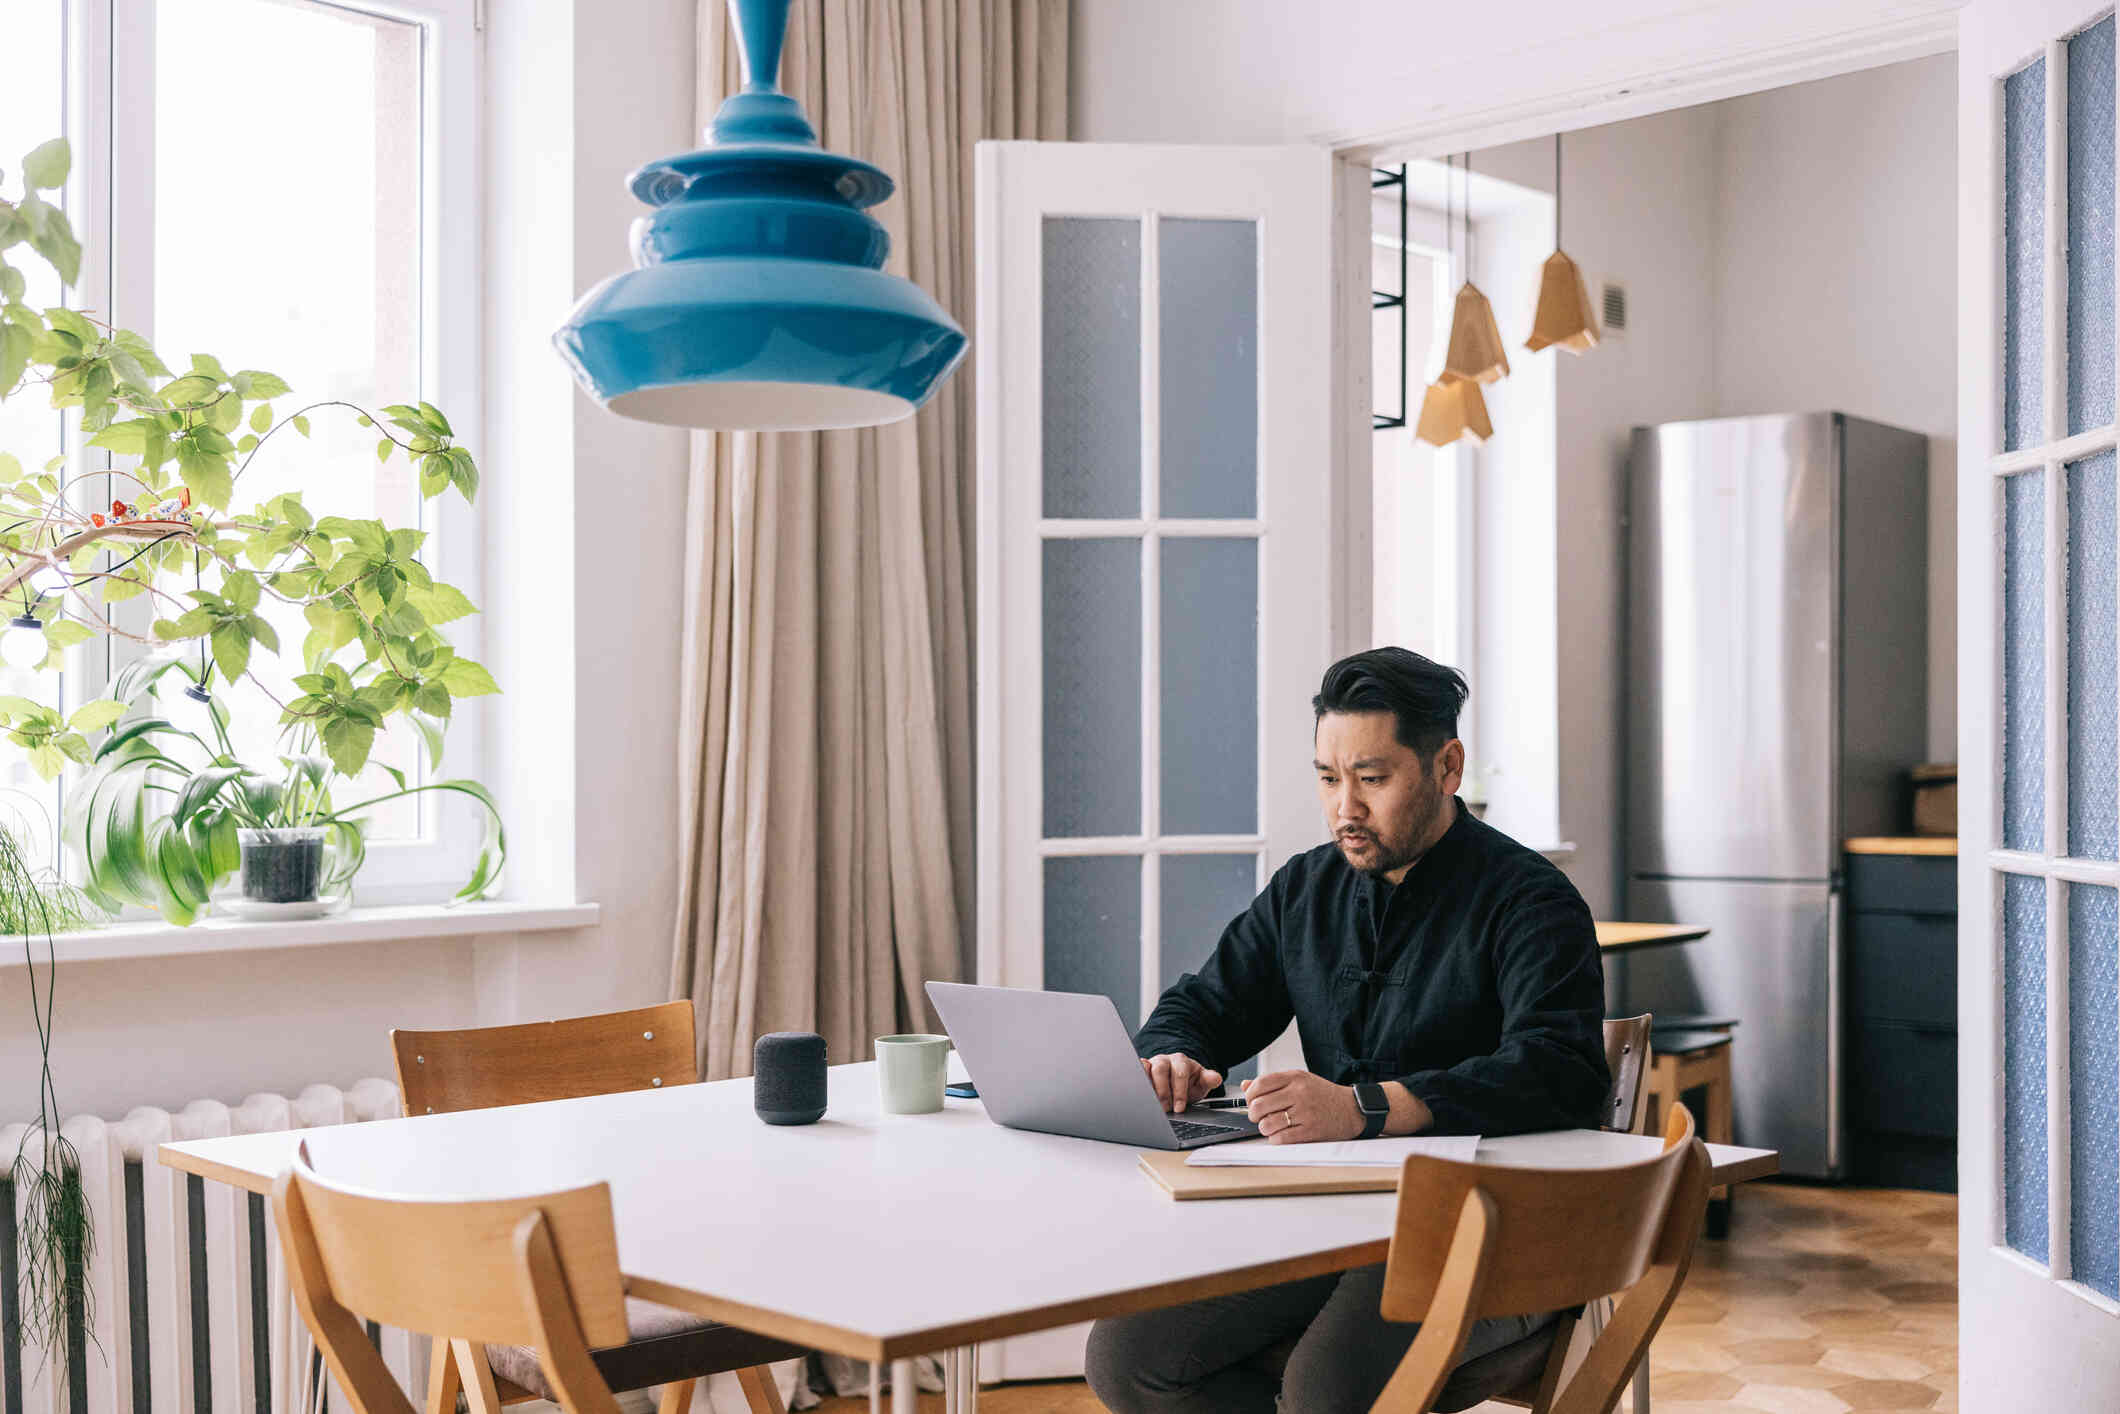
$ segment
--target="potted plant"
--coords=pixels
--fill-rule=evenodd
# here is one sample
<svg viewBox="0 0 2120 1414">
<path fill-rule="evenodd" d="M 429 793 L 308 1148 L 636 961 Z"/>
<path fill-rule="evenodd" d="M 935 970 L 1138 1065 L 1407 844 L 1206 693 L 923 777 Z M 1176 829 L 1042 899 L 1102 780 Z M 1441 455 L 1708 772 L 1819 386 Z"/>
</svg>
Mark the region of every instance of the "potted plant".
<svg viewBox="0 0 2120 1414">
<path fill-rule="evenodd" d="M 67 845 L 85 863 L 90 896 L 155 908 L 170 922 L 190 923 L 231 875 L 242 874 L 242 896 L 254 912 L 287 915 L 301 905 L 324 905 L 357 872 L 367 850 L 361 814 L 390 801 L 433 792 L 470 798 L 481 807 L 485 829 L 471 876 L 457 896 L 461 901 L 481 897 L 490 889 L 505 860 L 505 836 L 496 804 L 483 786 L 465 779 L 410 785 L 395 768 L 384 767 L 394 787 L 341 804 L 333 789 L 351 775 L 314 747 L 314 730 L 298 715 L 291 732 L 299 749 L 278 757 L 269 770 L 241 759 L 228 735 L 226 711 L 210 700 L 205 706 L 206 736 L 153 711 L 127 719 L 93 750 L 90 768 L 73 791 L 66 823 Z M 138 663 L 121 675 L 114 689 L 126 705 L 161 701 L 178 682 L 177 699 L 195 701 L 196 670 L 188 658 L 167 656 Z M 339 664 L 296 680 L 313 691 L 348 691 L 352 676 Z"/>
<path fill-rule="evenodd" d="M 480 472 L 441 410 L 423 401 L 369 410 L 333 399 L 279 412 L 291 390 L 282 378 L 199 354 L 174 374 L 144 338 L 71 309 L 23 304 L 26 282 L 5 253 L 24 241 L 71 285 L 81 256 L 62 211 L 41 194 L 63 186 L 70 157 L 63 139 L 39 147 L 22 161 L 23 196 L 0 204 L 0 400 L 43 388 L 53 408 L 76 409 L 87 444 L 111 452 L 113 467 L 69 475 L 63 456 L 32 470 L 0 449 L 0 657 L 17 666 L 56 671 L 68 647 L 104 635 L 163 650 L 121 672 L 111 694 L 65 716 L 24 697 L 0 698 L 0 726 L 46 780 L 75 763 L 88 775 L 70 794 L 66 839 L 85 864 L 87 893 L 99 904 L 140 903 L 187 924 L 242 862 L 242 831 L 324 830 L 329 843 L 260 835 L 259 889 L 283 894 L 308 865 L 287 866 L 283 846 L 349 876 L 361 860 L 359 811 L 407 794 L 446 790 L 477 800 L 487 815 L 487 840 L 464 896 L 480 896 L 495 883 L 503 853 L 492 797 L 469 780 L 406 784 L 340 805 L 385 729 L 413 731 L 436 767 L 456 700 L 499 691 L 482 665 L 458 655 L 444 628 L 477 612 L 462 591 L 434 578 L 420 558 L 426 532 L 373 519 L 314 515 L 293 491 L 242 507 L 240 483 L 259 454 L 309 436 L 311 414 L 349 416 L 378 433 L 378 458 L 410 457 L 424 498 L 476 495 Z M 267 760 L 245 760 L 229 736 L 219 690 L 264 693 L 277 709 L 282 736 Z M 186 663 L 186 697 L 206 706 L 210 729 L 138 712 L 173 662 Z M 299 652 L 293 692 L 274 693 L 252 664 Z M 284 645 L 262 606 L 298 608 L 308 629 L 301 645 Z M 122 488 L 113 500 L 88 497 L 108 477 Z"/>
</svg>

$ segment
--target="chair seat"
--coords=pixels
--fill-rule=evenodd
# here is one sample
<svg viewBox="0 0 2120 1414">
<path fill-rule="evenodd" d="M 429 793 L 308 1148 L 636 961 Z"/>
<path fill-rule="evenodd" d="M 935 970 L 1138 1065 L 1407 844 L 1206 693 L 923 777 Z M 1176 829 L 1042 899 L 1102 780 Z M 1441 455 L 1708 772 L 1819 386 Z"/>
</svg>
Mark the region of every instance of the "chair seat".
<svg viewBox="0 0 2120 1414">
<path fill-rule="evenodd" d="M 764 1364 L 806 1354 L 808 1348 L 718 1323 L 651 1302 L 628 1297 L 626 1304 L 630 1339 L 626 1344 L 592 1351 L 592 1360 L 615 1393 Z M 498 1380 L 506 1380 L 540 1399 L 556 1398 L 531 1346 L 491 1345 L 486 1348 L 489 1366 Z"/>
<path fill-rule="evenodd" d="M 1558 1331 L 1572 1323 L 1564 1321 L 1549 1323 L 1518 1340 L 1455 1366 L 1432 1407 L 1436 1414 L 1455 1414 L 1488 1400 L 1514 1395 L 1536 1388 L 1543 1375 Z"/>
<path fill-rule="evenodd" d="M 1676 1031 L 1695 1030 L 1726 1031 L 1735 1029 L 1741 1022 L 1737 1017 L 1708 1014 L 1682 1013 L 1655 1014 L 1652 1025 L 1654 1031 L 1672 1030 Z"/>
<path fill-rule="evenodd" d="M 1664 1032 L 1660 1030 L 1653 1034 L 1653 1044 L 1658 1056 L 1695 1054 L 1731 1044 L 1733 1037 L 1731 1032 L 1701 1030 Z"/>
</svg>

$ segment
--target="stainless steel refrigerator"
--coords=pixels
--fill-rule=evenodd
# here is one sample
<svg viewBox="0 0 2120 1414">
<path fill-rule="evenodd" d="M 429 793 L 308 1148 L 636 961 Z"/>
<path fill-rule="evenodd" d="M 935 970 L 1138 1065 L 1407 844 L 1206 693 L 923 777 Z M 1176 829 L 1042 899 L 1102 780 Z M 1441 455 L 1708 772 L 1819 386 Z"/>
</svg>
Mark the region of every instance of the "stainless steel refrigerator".
<svg viewBox="0 0 2120 1414">
<path fill-rule="evenodd" d="M 1905 833 L 1906 771 L 1926 754 L 1926 440 L 1924 436 L 1837 413 L 1702 420 L 1635 429 L 1629 476 L 1627 918 L 1707 924 L 1713 931 L 1701 942 L 1630 956 L 1615 987 L 1626 1010 L 1733 1016 L 1734 1124 L 1737 1142 L 1778 1148 L 1785 1173 L 1833 1178 L 1842 1168 L 1843 963 L 1842 841 L 1850 835 Z"/>
</svg>

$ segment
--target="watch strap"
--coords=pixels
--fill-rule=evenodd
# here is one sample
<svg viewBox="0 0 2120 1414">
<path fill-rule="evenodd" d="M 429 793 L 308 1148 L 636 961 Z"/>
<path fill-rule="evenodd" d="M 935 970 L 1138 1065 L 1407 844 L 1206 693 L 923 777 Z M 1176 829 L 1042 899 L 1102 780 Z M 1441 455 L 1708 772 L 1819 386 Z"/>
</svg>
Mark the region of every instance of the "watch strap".
<svg viewBox="0 0 2120 1414">
<path fill-rule="evenodd" d="M 1360 1082 L 1353 1086 L 1357 1107 L 1363 1118 L 1364 1125 L 1360 1138 L 1365 1139 L 1376 1137 L 1381 1131 L 1389 1115 L 1389 1100 L 1381 1085 L 1371 1082 Z"/>
</svg>

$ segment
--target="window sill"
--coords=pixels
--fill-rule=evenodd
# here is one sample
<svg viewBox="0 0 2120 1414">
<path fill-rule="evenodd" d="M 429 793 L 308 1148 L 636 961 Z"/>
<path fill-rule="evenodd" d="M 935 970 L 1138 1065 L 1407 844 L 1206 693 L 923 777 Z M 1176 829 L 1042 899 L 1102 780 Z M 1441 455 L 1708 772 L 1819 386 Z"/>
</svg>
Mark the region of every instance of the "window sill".
<svg viewBox="0 0 2120 1414">
<path fill-rule="evenodd" d="M 432 905 L 355 908 L 334 917 L 304 921 L 268 922 L 207 918 L 186 929 L 158 921 L 122 922 L 91 930 L 55 935 L 55 954 L 60 962 L 81 962 L 421 940 L 583 929 L 597 924 L 601 908 L 595 903 L 556 905 L 492 902 L 448 907 Z M 0 939 L 0 970 L 24 966 L 26 960 L 19 935 Z M 36 963 L 44 962 L 41 937 L 30 947 Z"/>
</svg>

